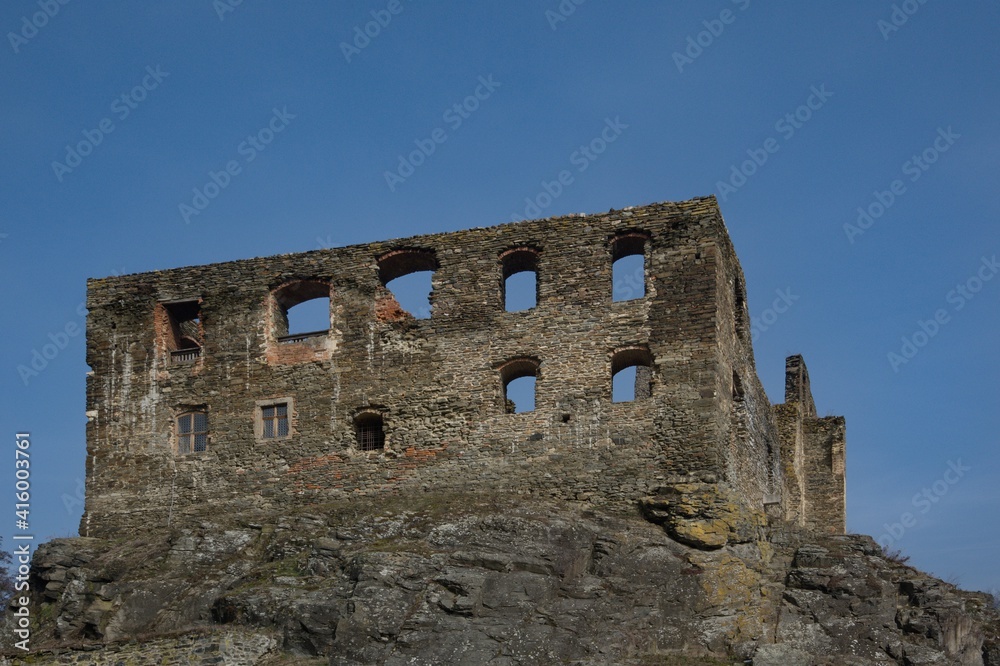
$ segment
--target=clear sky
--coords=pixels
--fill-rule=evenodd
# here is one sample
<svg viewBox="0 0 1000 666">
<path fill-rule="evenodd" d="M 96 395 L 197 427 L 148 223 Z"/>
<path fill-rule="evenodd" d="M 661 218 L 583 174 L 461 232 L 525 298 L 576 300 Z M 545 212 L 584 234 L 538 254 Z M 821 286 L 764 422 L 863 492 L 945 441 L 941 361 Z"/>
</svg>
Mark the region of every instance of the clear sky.
<svg viewBox="0 0 1000 666">
<path fill-rule="evenodd" d="M 716 194 L 746 273 L 759 373 L 772 401 L 782 401 L 784 356 L 805 354 L 820 414 L 845 415 L 848 423 L 848 522 L 850 530 L 871 534 L 912 556 L 911 563 L 972 588 L 1000 588 L 1000 468 L 997 429 L 1000 308 L 998 204 L 1000 3 L 984 0 L 798 2 L 731 0 L 693 3 L 579 0 L 512 2 L 181 0 L 165 3 L 10 0 L 0 7 L 3 149 L 0 155 L 0 263 L 5 287 L 0 375 L 9 492 L 0 492 L 0 532 L 11 547 L 15 432 L 31 432 L 32 531 L 38 540 L 77 533 L 85 454 L 83 304 L 86 278 L 306 250 L 555 215 Z"/>
</svg>

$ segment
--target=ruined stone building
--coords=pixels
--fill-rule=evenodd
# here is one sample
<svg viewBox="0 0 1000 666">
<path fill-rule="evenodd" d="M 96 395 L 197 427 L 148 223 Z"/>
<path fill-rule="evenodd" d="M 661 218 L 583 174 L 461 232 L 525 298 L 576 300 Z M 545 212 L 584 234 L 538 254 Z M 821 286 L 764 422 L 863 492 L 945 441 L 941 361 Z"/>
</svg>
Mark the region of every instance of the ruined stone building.
<svg viewBox="0 0 1000 666">
<path fill-rule="evenodd" d="M 1000 663 L 1000 620 L 986 595 L 963 592 L 889 557 L 866 535 L 845 535 L 845 426 L 842 417 L 818 418 L 802 357 L 785 359 L 785 401 L 772 406 L 756 374 L 744 277 L 714 197 L 307 252 L 92 280 L 87 287 L 87 488 L 81 536 L 50 541 L 36 550 L 29 575 L 34 654 L 15 654 L 10 664 L 267 664 L 577 664 L 581 666 L 718 663 L 989 666 Z M 416 273 L 429 278 L 429 302 L 414 308 L 397 288 Z M 305 325 L 299 316 L 318 305 L 321 324 Z"/>
<path fill-rule="evenodd" d="M 87 355 L 87 493 L 80 535 L 108 537 L 154 526 L 181 526 L 218 513 L 265 514 L 347 498 L 376 505 L 384 496 L 459 490 L 583 501 L 606 507 L 633 508 L 646 498 L 650 512 L 686 502 L 700 508 L 670 522 L 681 539 L 717 546 L 712 521 L 727 511 L 777 518 L 834 533 L 845 532 L 844 419 L 817 417 L 802 357 L 787 359 L 785 403 L 771 406 L 755 372 L 744 277 L 714 197 L 585 215 L 560 217 L 300 253 L 90 280 L 88 284 Z M 418 318 L 401 309 L 386 284 L 415 271 L 433 271 L 430 317 Z M 329 299 L 329 327 L 317 332 L 288 330 L 288 310 L 315 298 Z M 642 259 L 643 286 L 629 300 L 612 299 L 613 263 L 632 256 Z M 505 309 L 505 280 L 524 271 L 535 277 L 535 305 L 519 312 Z M 505 391 L 510 381 L 535 377 L 535 409 L 513 414 Z M 612 377 L 635 366 L 635 400 L 617 402 L 612 399 Z"/>
</svg>

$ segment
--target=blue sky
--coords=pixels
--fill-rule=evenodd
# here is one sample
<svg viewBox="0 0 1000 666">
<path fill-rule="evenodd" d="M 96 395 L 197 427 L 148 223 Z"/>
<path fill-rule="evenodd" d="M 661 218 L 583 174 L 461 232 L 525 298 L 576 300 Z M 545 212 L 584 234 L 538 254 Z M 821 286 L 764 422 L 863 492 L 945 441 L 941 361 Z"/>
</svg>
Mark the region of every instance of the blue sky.
<svg viewBox="0 0 1000 666">
<path fill-rule="evenodd" d="M 0 372 L 11 487 L 15 431 L 32 433 L 32 530 L 38 540 L 77 532 L 85 455 L 83 303 L 85 279 L 495 224 L 522 217 L 589 212 L 716 193 L 746 273 L 758 370 L 772 401 L 781 400 L 784 356 L 804 353 L 820 412 L 848 418 L 848 528 L 892 541 L 915 565 L 973 588 L 998 588 L 1000 470 L 997 428 L 1000 304 L 998 209 L 999 5 L 988 0 L 812 3 L 715 0 L 697 3 L 564 1 L 459 3 L 380 0 L 288 3 L 197 0 L 149 3 L 13 0 L 0 7 L 3 147 L 0 162 L 0 266 L 6 288 Z M 14 515 L 0 524 L 8 548 Z"/>
</svg>

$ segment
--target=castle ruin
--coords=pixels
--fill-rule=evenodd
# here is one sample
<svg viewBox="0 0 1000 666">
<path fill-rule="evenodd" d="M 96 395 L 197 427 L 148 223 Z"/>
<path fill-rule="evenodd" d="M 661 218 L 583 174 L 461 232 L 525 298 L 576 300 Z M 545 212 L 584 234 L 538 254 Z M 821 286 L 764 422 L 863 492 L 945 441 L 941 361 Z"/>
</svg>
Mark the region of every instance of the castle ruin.
<svg viewBox="0 0 1000 666">
<path fill-rule="evenodd" d="M 842 417 L 817 418 L 805 365 L 797 355 L 786 360 L 785 402 L 772 407 L 755 372 L 743 274 L 714 197 L 585 215 L 560 217 L 345 247 L 90 280 L 87 301 L 87 489 L 81 536 L 111 537 L 154 526 L 184 526 L 216 513 L 269 514 L 344 498 L 374 504 L 387 495 L 457 491 L 545 496 L 631 510 L 640 505 L 682 540 L 709 548 L 723 545 L 736 529 L 726 515 L 767 516 L 831 533 L 845 532 L 845 437 Z M 399 306 L 386 283 L 415 271 L 433 271 L 430 318 L 415 318 Z M 612 263 L 625 256 L 641 256 L 644 285 L 638 298 L 612 299 Z M 314 298 L 329 298 L 329 329 L 289 334 L 287 310 Z M 523 271 L 535 275 L 536 304 L 528 310 L 509 312 L 504 307 L 504 280 Z M 505 392 L 510 381 L 535 377 L 534 410 L 512 414 Z M 612 376 L 635 366 L 635 400 L 612 400 Z"/>
</svg>

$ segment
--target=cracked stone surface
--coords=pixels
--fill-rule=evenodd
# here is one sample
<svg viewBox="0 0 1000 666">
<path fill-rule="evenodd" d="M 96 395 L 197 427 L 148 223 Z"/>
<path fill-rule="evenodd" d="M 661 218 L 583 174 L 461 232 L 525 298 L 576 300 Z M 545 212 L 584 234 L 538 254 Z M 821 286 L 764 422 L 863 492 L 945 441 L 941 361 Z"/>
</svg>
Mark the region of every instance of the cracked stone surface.
<svg viewBox="0 0 1000 666">
<path fill-rule="evenodd" d="M 74 648 L 60 656 L 40 654 L 31 663 L 82 663 L 113 663 L 129 650 L 140 650 L 130 663 L 141 663 L 144 644 L 160 656 L 190 649 L 195 636 L 205 643 L 202 663 L 251 664 L 275 663 L 386 664 L 685 664 L 951 664 L 995 666 L 997 618 L 984 594 L 968 593 L 885 558 L 873 540 L 863 536 L 830 536 L 738 523 L 723 544 L 685 543 L 672 536 L 671 522 L 658 513 L 609 513 L 574 504 L 459 495 L 328 506 L 266 524 L 224 519 L 136 540 L 60 539 L 41 546 L 34 559 L 35 616 L 48 618 L 36 632 L 35 646 Z M 224 646 L 242 643 L 258 647 L 238 653 Z"/>
</svg>

